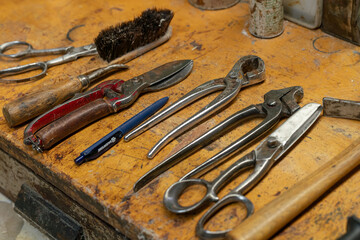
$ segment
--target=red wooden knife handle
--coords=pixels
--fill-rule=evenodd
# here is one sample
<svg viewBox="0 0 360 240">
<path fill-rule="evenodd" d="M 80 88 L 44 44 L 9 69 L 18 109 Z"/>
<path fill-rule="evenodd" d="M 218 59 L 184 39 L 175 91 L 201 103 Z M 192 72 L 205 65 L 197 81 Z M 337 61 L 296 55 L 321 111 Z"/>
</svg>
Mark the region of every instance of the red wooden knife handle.
<svg viewBox="0 0 360 240">
<path fill-rule="evenodd" d="M 66 137 L 89 124 L 109 114 L 114 112 L 114 111 L 110 104 L 105 100 L 101 98 L 91 102 L 79 108 L 60 118 L 36 132 L 35 134 L 36 138 L 40 139 L 40 148 L 44 149 L 48 149 L 58 142 Z"/>
</svg>

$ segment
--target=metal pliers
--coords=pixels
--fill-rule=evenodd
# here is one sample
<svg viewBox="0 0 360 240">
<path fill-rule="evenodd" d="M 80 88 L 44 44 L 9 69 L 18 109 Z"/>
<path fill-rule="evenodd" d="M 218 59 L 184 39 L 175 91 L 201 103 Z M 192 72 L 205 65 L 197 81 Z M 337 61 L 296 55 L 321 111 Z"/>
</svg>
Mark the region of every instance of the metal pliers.
<svg viewBox="0 0 360 240">
<path fill-rule="evenodd" d="M 174 213 L 180 214 L 187 213 L 193 213 L 200 210 L 208 205 L 212 202 L 216 202 L 199 220 L 196 227 L 196 235 L 202 239 L 223 239 L 231 229 L 216 231 L 212 231 L 205 228 L 205 224 L 220 211 L 226 207 L 234 207 L 233 203 L 242 204 L 241 210 L 246 209 L 246 218 L 254 212 L 254 204 L 244 195 L 259 182 L 282 157 L 307 131 L 316 121 L 322 111 L 322 105 L 315 103 L 309 103 L 297 111 L 278 128 L 274 131 L 253 150 L 236 161 L 227 168 L 222 171 L 216 178 L 210 181 L 200 178 L 181 179 L 168 188 L 164 195 L 164 204 L 167 209 Z M 200 186 L 207 191 L 200 200 L 198 197 L 196 201 L 186 205 L 178 201 L 186 190 Z M 250 173 L 246 179 L 222 198 L 218 194 L 228 183 L 245 170 L 253 167 L 253 172 Z"/>
<path fill-rule="evenodd" d="M 253 118 L 261 117 L 265 119 L 257 126 L 234 142 L 204 163 L 199 167 L 185 175 L 182 179 L 186 179 L 202 173 L 210 166 L 228 159 L 249 143 L 269 130 L 277 124 L 281 118 L 290 116 L 297 111 L 301 107 L 297 104 L 303 97 L 303 89 L 299 86 L 295 86 L 278 90 L 272 90 L 265 94 L 263 103 L 249 106 L 229 117 L 219 124 L 211 129 L 207 132 L 160 163 L 140 178 L 134 185 L 134 191 L 136 192 L 152 180 L 193 153 L 217 138 L 244 121 Z"/>
<path fill-rule="evenodd" d="M 138 98 L 141 93 L 147 92 L 158 91 L 176 84 L 186 78 L 192 70 L 193 60 L 179 60 L 162 65 L 150 71 L 126 81 L 120 80 L 114 80 L 106 81 L 98 85 L 94 88 L 81 94 L 75 95 L 75 97 L 43 114 L 31 122 L 26 128 L 24 134 L 24 143 L 28 145 L 32 145 L 34 149 L 40 152 L 49 148 L 65 137 L 87 125 L 107 115 L 118 111 L 131 105 Z"/>
<path fill-rule="evenodd" d="M 124 137 L 124 141 L 128 141 L 135 137 L 176 112 L 202 97 L 213 92 L 222 90 L 224 91 L 205 107 L 178 126 L 161 139 L 149 152 L 147 156 L 150 159 L 154 157 L 162 148 L 175 138 L 191 128 L 201 121 L 229 103 L 237 96 L 242 86 L 243 87 L 249 86 L 265 81 L 265 65 L 262 59 L 256 56 L 248 55 L 237 61 L 225 78 L 221 78 L 209 81 L 197 87 L 185 95 L 177 101 L 130 132 Z"/>
</svg>

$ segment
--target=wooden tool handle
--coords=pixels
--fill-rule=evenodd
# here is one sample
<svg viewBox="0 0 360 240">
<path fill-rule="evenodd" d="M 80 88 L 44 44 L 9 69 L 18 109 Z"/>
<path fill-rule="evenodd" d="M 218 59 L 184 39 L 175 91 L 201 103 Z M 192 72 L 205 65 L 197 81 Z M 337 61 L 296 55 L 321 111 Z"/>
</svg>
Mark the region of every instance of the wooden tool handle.
<svg viewBox="0 0 360 240">
<path fill-rule="evenodd" d="M 54 88 L 50 89 L 42 89 L 41 91 L 28 94 L 7 104 L 3 108 L 3 114 L 7 122 L 10 127 L 14 127 L 36 117 L 49 110 L 57 105 L 74 96 L 76 93 L 81 91 L 81 82 L 76 78 L 68 81 Z"/>
<path fill-rule="evenodd" d="M 227 235 L 227 239 L 238 240 L 245 240 L 268 239 L 318 198 L 337 182 L 360 164 L 360 139 L 357 139 L 356 141 L 338 155 L 301 181 L 282 195 L 271 202 L 261 209 L 260 209 L 233 230 Z"/>
<path fill-rule="evenodd" d="M 28 95 L 12 102 L 3 107 L 3 114 L 9 126 L 14 127 L 23 123 L 43 113 L 70 98 L 76 93 L 81 91 L 81 82 L 76 78 L 71 80 L 58 87 L 50 90 L 44 89 L 40 92 Z M 170 26 L 165 34 L 156 40 L 148 44 L 138 48 L 123 55 L 109 63 L 102 61 L 94 67 L 83 73 L 85 75 L 104 67 L 117 63 L 126 63 L 143 54 L 157 47 L 167 41 L 168 41 L 172 34 L 172 29 Z"/>
<path fill-rule="evenodd" d="M 61 140 L 69 135 L 91 123 L 109 114 L 114 112 L 110 105 L 103 99 L 98 99 L 93 101 L 62 117 L 41 129 L 36 133 L 35 132 L 36 137 L 40 138 L 42 142 L 42 149 L 48 149 Z"/>
</svg>

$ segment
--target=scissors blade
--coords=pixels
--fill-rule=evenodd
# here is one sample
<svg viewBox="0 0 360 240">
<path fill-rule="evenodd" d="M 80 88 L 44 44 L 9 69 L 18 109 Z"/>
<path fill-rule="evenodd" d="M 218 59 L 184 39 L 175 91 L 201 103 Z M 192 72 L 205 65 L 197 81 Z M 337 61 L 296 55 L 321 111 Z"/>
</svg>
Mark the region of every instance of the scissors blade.
<svg viewBox="0 0 360 240">
<path fill-rule="evenodd" d="M 146 88 L 145 91 L 157 91 L 164 88 L 169 87 L 175 84 L 184 79 L 191 72 L 193 64 L 193 60 L 180 60 L 176 61 L 170 62 L 153 69 L 150 71 L 129 80 L 141 79 L 149 84 L 149 87 Z"/>
<path fill-rule="evenodd" d="M 320 115 L 322 108 L 321 104 L 314 103 L 310 103 L 301 108 L 288 119 L 278 128 L 268 136 L 269 137 L 263 141 L 267 142 L 275 140 L 283 146 L 282 150 L 275 158 L 274 162 L 278 160 L 281 156 L 284 153 L 308 130 Z M 257 147 L 259 147 L 263 144 L 261 144 Z"/>
<path fill-rule="evenodd" d="M 255 154 L 255 162 L 256 160 L 254 171 L 242 183 L 232 190 L 232 193 L 237 193 L 244 194 L 257 184 L 265 175 L 276 161 L 278 161 L 297 140 L 308 130 L 320 115 L 322 108 L 321 104 L 313 103 L 309 103 L 296 112 L 256 147 L 253 151 Z M 241 169 L 241 159 L 240 159 L 227 169 L 234 169 L 233 165 L 236 166 L 236 169 Z"/>
</svg>

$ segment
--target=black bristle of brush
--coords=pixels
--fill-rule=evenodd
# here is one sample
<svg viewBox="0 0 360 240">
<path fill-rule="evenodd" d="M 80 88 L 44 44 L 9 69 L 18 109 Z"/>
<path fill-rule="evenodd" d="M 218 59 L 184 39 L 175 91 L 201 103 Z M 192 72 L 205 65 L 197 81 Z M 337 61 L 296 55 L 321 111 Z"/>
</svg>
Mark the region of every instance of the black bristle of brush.
<svg viewBox="0 0 360 240">
<path fill-rule="evenodd" d="M 101 31 L 94 41 L 99 55 L 103 59 L 109 62 L 137 48 L 152 42 L 159 38 L 165 34 L 173 17 L 173 11 L 166 9 L 159 10 L 154 8 L 155 9 L 149 9 L 145 11 L 138 17 L 130 21 L 119 24 L 108 28 Z"/>
</svg>

